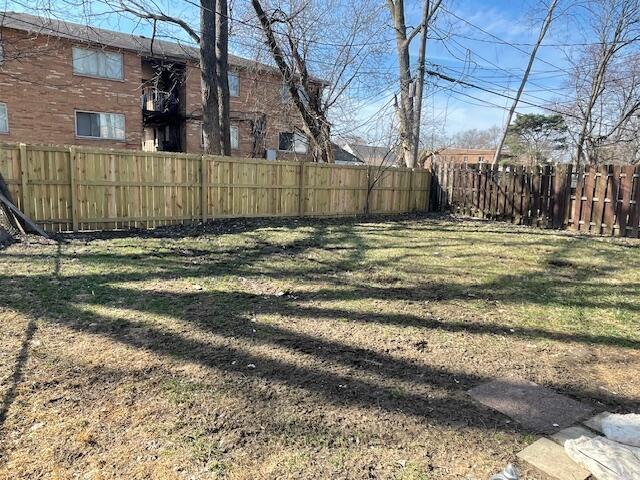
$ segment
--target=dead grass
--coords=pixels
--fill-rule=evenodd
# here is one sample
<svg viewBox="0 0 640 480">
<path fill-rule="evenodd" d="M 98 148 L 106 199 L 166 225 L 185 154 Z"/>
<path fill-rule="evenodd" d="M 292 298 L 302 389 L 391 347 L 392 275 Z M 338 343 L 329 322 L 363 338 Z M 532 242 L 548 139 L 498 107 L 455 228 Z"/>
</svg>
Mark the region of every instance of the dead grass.
<svg viewBox="0 0 640 480">
<path fill-rule="evenodd" d="M 0 340 L 0 429 L 0 478 L 164 479 L 379 478 L 391 479 L 484 478 L 499 470 L 535 436 L 498 414 L 472 402 L 465 390 L 495 377 L 518 375 L 593 404 L 598 409 L 628 410 L 640 407 L 640 385 L 629 378 L 640 369 L 640 248 L 638 242 L 612 241 L 492 223 L 429 219 L 360 222 L 228 223 L 229 233 L 166 231 L 140 237 L 67 238 L 67 243 L 16 244 L 0 252 L 0 278 L 2 333 Z"/>
</svg>

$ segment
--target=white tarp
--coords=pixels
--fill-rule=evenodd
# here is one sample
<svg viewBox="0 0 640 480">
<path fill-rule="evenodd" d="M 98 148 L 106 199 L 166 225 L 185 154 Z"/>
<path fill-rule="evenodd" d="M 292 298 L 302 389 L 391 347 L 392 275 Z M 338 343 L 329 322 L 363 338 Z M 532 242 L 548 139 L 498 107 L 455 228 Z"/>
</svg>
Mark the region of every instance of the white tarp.
<svg viewBox="0 0 640 480">
<path fill-rule="evenodd" d="M 606 437 L 610 439 L 626 445 L 640 447 L 640 414 L 610 414 L 602 422 L 602 430 Z"/>
<path fill-rule="evenodd" d="M 567 440 L 564 445 L 566 452 L 570 458 L 587 469 L 599 480 L 640 480 L 640 448 L 625 445 L 603 437 L 589 438 L 584 435 L 577 439 Z"/>
</svg>

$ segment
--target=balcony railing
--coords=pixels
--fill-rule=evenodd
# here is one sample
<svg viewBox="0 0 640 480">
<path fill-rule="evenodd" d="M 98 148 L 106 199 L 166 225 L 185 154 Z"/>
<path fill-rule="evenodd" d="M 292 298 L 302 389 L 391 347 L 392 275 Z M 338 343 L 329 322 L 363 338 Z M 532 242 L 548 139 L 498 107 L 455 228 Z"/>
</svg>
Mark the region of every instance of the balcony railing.
<svg viewBox="0 0 640 480">
<path fill-rule="evenodd" d="M 171 113 L 177 109 L 178 103 L 178 98 L 174 95 L 168 92 L 165 92 L 152 87 L 148 87 L 143 89 L 141 101 L 142 103 L 142 109 L 147 112 Z"/>
</svg>

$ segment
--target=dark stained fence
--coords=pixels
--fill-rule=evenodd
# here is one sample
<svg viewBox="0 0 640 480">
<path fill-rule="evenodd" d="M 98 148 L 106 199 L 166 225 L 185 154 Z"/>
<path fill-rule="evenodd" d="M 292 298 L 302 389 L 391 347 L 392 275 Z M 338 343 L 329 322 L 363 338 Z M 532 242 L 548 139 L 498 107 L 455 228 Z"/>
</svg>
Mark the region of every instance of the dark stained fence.
<svg viewBox="0 0 640 480">
<path fill-rule="evenodd" d="M 456 164 L 443 162 L 433 165 L 431 200 L 432 210 L 449 212 L 543 228 L 568 229 L 602 235 L 640 238 L 640 166 L 616 165 L 587 166 L 576 171 L 569 165 L 531 167 L 500 167 L 496 165 L 476 164 Z"/>
</svg>

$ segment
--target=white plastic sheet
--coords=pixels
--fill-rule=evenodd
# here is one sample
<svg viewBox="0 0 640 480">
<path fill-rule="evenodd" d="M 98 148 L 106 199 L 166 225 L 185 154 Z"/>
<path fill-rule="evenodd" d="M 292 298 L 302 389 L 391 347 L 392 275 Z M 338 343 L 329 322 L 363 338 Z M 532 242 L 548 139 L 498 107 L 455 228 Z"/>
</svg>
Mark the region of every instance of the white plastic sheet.
<svg viewBox="0 0 640 480">
<path fill-rule="evenodd" d="M 624 445 L 603 437 L 589 438 L 584 435 L 577 439 L 567 440 L 564 445 L 565 450 L 569 457 L 592 473 L 598 480 L 635 480 L 640 479 L 640 448 Z"/>
<path fill-rule="evenodd" d="M 611 414 L 602 421 L 602 430 L 606 437 L 610 439 L 626 445 L 640 447 L 640 414 Z"/>
</svg>

